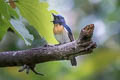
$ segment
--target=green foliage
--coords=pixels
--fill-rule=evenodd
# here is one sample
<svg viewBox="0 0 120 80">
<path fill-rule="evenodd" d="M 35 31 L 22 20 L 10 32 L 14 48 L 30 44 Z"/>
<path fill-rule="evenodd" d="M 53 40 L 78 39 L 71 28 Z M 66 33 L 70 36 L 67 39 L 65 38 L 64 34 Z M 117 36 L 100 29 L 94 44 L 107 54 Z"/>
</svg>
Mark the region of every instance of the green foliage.
<svg viewBox="0 0 120 80">
<path fill-rule="evenodd" d="M 31 26 L 28 24 L 26 24 L 26 28 L 29 30 L 30 34 L 32 34 L 34 37 L 34 41 L 33 39 L 31 47 L 37 47 L 42 46 L 46 44 L 47 44 L 46 40 L 42 38 L 41 37 L 35 28 Z"/>
<path fill-rule="evenodd" d="M 57 43 L 56 39 L 54 38 L 53 31 L 53 26 L 51 22 L 49 21 L 53 20 L 51 18 L 51 13 L 52 12 L 48 11 L 47 7 L 48 9 L 48 4 L 46 3 L 39 2 L 39 0 L 20 0 L 20 1 L 16 3 L 16 4 L 19 9 L 21 14 L 29 23 L 30 24 L 34 27 L 35 27 L 35 28 L 39 33 L 41 37 L 44 37 L 47 42 L 50 43 L 54 44 Z"/>
<path fill-rule="evenodd" d="M 4 18 L 3 20 L 2 16 L 3 17 L 0 13 L 0 41 L 2 39 L 7 30 L 9 26 L 9 22 Z"/>
<path fill-rule="evenodd" d="M 54 38 L 53 31 L 53 26 L 51 22 L 49 21 L 53 20 L 51 18 L 51 12 L 46 8 L 48 8 L 48 4 L 46 3 L 39 3 L 39 0 L 21 0 L 18 2 L 16 2 L 16 4 L 19 9 L 21 14 L 20 13 L 18 17 L 18 14 L 16 14 L 20 12 L 16 9 L 12 9 L 8 4 L 3 1 L 5 0 L 0 0 L 0 34 L 1 32 L 0 37 L 0 41 L 4 35 L 7 31 L 8 28 L 10 27 L 25 41 L 26 45 L 31 45 L 32 42 L 34 38 L 33 37 L 25 27 L 24 23 L 23 22 L 20 18 L 20 14 L 21 15 L 25 18 L 26 18 L 30 25 L 31 24 L 36 29 L 41 37 L 45 38 L 45 39 L 48 43 L 52 43 L 53 44 L 57 43 L 56 39 Z M 15 17 L 13 18 L 15 19 L 11 19 L 11 16 Z"/>
<path fill-rule="evenodd" d="M 32 42 L 34 38 L 33 35 L 29 34 L 29 32 L 26 28 L 25 26 L 20 19 L 11 19 L 10 21 L 16 32 L 22 37 L 26 44 L 27 45 L 31 45 Z"/>
<path fill-rule="evenodd" d="M 20 22 L 19 17 L 16 11 L 12 8 L 6 3 L 2 0 L 0 0 L 0 41 L 2 39 L 5 33 L 6 33 L 8 28 L 11 27 L 13 29 L 15 29 L 13 30 L 19 34 L 17 35 L 20 35 L 23 39 L 27 45 L 31 45 L 31 41 L 33 40 L 33 36 L 29 34 L 28 30 L 27 30 L 22 22 Z M 14 17 L 16 19 L 11 19 L 11 17 Z"/>
<path fill-rule="evenodd" d="M 11 16 L 13 16 L 17 18 L 18 18 L 18 15 L 15 10 L 11 8 L 8 4 L 3 1 L 5 0 L 0 0 L 0 12 L 1 16 L 5 18 L 6 20 L 10 20 Z"/>
<path fill-rule="evenodd" d="M 0 41 L 4 35 L 5 34 L 7 30 L 10 25 L 9 21 L 10 19 L 10 13 L 9 12 L 13 13 L 11 12 L 13 12 L 9 6 L 2 0 L 0 0 Z"/>
</svg>

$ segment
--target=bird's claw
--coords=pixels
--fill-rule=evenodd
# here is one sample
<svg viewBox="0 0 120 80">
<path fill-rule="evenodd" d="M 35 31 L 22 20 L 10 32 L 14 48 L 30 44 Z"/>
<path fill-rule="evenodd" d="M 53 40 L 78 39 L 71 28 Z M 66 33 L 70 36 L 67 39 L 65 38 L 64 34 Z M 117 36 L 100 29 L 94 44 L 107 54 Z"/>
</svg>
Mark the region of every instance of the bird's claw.
<svg viewBox="0 0 120 80">
<path fill-rule="evenodd" d="M 45 44 L 44 47 L 53 47 L 53 45 L 51 45 Z"/>
</svg>

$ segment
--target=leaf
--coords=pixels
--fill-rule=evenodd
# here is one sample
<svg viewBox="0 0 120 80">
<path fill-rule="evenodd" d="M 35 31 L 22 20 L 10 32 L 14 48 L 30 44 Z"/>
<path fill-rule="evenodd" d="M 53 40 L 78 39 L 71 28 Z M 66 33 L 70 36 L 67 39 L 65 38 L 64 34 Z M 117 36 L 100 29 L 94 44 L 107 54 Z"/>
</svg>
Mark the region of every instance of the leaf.
<svg viewBox="0 0 120 80">
<path fill-rule="evenodd" d="M 32 42 L 34 38 L 33 35 L 29 34 L 28 30 L 26 29 L 24 24 L 18 19 L 14 20 L 16 19 L 11 19 L 10 22 L 14 28 L 17 33 L 23 38 L 26 44 L 27 45 L 31 45 Z"/>
<path fill-rule="evenodd" d="M 0 0 L 0 11 L 1 15 L 5 17 L 6 19 L 10 19 L 10 16 L 8 11 L 7 4 L 2 0 Z"/>
<path fill-rule="evenodd" d="M 53 20 L 51 18 L 51 13 L 52 12 L 48 11 L 48 5 L 47 3 L 39 2 L 39 0 L 18 0 L 20 1 L 16 2 L 17 7 L 19 8 L 21 15 L 25 18 L 26 18 L 30 25 L 34 26 L 37 31 L 38 31 L 40 36 L 45 38 L 47 42 L 53 44 L 57 43 L 56 39 L 54 38 L 53 29 L 53 24 L 49 21 Z"/>
<path fill-rule="evenodd" d="M 29 24 L 25 24 L 26 28 L 27 28 L 28 31 L 29 29 L 30 35 L 31 33 L 34 37 L 34 41 L 33 39 L 32 44 L 31 46 L 35 48 L 36 47 L 42 46 L 46 44 L 47 44 L 46 40 L 42 38 L 41 37 L 34 27 L 30 26 Z M 23 22 L 25 23 L 25 21 Z"/>
<path fill-rule="evenodd" d="M 2 0 L 0 0 L 0 40 L 2 40 L 2 38 L 6 32 L 9 26 L 9 21 L 7 21 L 11 18 L 10 17 L 8 13 L 7 7 L 4 1 Z"/>
<path fill-rule="evenodd" d="M 17 35 L 20 35 L 24 41 L 25 41 L 26 45 L 31 45 L 32 42 L 34 38 L 31 34 L 30 35 L 27 29 L 26 30 L 24 23 L 23 25 L 22 20 L 21 22 L 19 16 L 21 15 L 18 16 L 17 12 L 14 10 L 16 9 L 14 9 L 2 0 L 0 0 L 0 15 L 1 13 L 0 18 L 0 41 L 4 35 L 7 31 L 7 30 L 10 26 L 13 30 L 14 29 L 15 32 L 19 34 Z M 12 16 L 16 19 L 11 19 L 11 17 Z"/>
<path fill-rule="evenodd" d="M 11 8 L 8 4 L 3 1 L 5 0 L 0 0 L 0 41 L 4 35 L 7 31 L 7 29 L 11 26 L 10 21 L 11 16 L 13 16 L 17 18 L 18 18 L 18 15 L 15 10 Z"/>
<path fill-rule="evenodd" d="M 7 9 L 8 7 L 10 17 L 13 16 L 14 16 L 14 18 L 18 19 L 19 17 L 19 15 L 18 15 L 16 10 L 12 8 L 8 5 Z"/>
<path fill-rule="evenodd" d="M 9 26 L 9 22 L 7 20 L 6 21 L 4 17 L 4 20 L 0 14 L 0 40 L 2 40 L 2 38 L 6 32 Z"/>
</svg>

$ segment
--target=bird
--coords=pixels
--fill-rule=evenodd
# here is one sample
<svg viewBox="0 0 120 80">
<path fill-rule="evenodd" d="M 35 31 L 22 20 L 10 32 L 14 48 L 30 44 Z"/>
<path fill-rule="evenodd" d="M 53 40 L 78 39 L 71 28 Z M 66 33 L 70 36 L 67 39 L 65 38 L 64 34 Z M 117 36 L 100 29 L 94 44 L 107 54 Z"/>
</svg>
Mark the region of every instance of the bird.
<svg viewBox="0 0 120 80">
<path fill-rule="evenodd" d="M 53 32 L 56 39 L 59 43 L 59 44 L 63 44 L 74 41 L 74 38 L 71 30 L 69 26 L 67 25 L 65 20 L 63 16 L 59 15 L 54 15 L 56 14 L 52 13 L 53 17 L 53 21 L 52 21 L 54 25 Z M 76 66 L 77 64 L 76 58 L 74 57 L 73 57 L 70 59 L 71 63 L 72 66 Z"/>
</svg>

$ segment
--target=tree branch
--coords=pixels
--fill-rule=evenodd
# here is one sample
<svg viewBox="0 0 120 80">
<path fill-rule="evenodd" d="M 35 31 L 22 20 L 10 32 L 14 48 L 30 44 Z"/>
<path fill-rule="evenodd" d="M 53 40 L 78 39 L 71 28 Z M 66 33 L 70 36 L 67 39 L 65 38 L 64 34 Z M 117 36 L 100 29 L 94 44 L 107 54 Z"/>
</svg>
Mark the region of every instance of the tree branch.
<svg viewBox="0 0 120 80">
<path fill-rule="evenodd" d="M 91 39 L 93 34 L 94 26 L 95 25 L 91 24 L 89 25 L 88 25 L 84 28 L 81 30 L 80 35 L 78 39 L 79 40 L 72 41 L 74 42 L 65 43 L 67 44 L 55 45 L 51 46 L 51 45 L 46 46 L 42 46 L 38 48 L 34 48 L 26 50 L 16 51 L 0 52 L 0 67 L 4 67 L 17 66 L 21 66 L 25 64 L 29 65 L 41 63 L 51 61 L 64 60 L 68 60 L 73 56 L 78 56 L 88 54 L 92 52 L 95 47 L 96 49 L 96 45 L 93 41 L 92 43 L 92 39 Z"/>
</svg>

